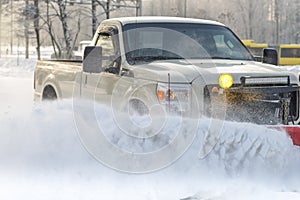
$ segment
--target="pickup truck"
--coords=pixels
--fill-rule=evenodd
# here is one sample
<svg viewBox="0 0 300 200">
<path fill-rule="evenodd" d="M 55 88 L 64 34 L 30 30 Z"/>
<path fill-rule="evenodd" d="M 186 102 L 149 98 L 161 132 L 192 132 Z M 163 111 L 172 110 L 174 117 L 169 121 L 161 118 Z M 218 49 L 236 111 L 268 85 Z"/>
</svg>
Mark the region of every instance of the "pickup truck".
<svg viewBox="0 0 300 200">
<path fill-rule="evenodd" d="M 42 60 L 37 62 L 34 79 L 35 100 L 50 100 L 74 97 L 74 86 L 79 87 L 79 97 L 96 101 L 113 106 L 116 110 L 142 115 L 149 114 L 158 108 L 166 113 L 175 114 L 190 117 L 213 116 L 224 118 L 228 120 L 259 123 L 271 125 L 299 123 L 299 77 L 292 73 L 273 65 L 278 62 L 276 52 L 272 49 L 265 49 L 262 62 L 258 62 L 235 34 L 235 33 L 223 24 L 214 21 L 188 18 L 168 17 L 127 17 L 104 20 L 99 26 L 90 45 L 85 48 L 83 61 L 66 61 Z"/>
</svg>

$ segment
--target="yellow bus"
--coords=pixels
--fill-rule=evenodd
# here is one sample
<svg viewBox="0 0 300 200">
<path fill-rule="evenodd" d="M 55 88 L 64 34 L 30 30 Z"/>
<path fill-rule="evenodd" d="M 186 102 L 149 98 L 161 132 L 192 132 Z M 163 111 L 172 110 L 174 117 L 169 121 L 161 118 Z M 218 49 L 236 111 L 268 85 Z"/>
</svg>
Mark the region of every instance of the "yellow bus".
<svg viewBox="0 0 300 200">
<path fill-rule="evenodd" d="M 261 59 L 263 51 L 264 48 L 268 48 L 269 46 L 268 44 L 264 43 L 255 43 L 254 40 L 242 40 L 243 43 L 250 51 L 255 57 L 260 57 Z"/>
<path fill-rule="evenodd" d="M 253 43 L 254 43 L 254 40 L 242 40 L 243 44 L 248 47 L 249 46 Z"/>
<path fill-rule="evenodd" d="M 300 44 L 281 44 L 279 47 L 278 56 L 279 54 L 279 65 L 300 65 Z"/>
<path fill-rule="evenodd" d="M 278 52 L 278 59 L 279 65 L 300 65 L 300 44 L 282 44 L 278 46 L 279 45 L 269 45 L 265 43 L 255 43 L 254 40 L 241 40 L 244 44 L 256 58 L 260 58 L 262 57 L 263 49 L 266 48 L 275 48 Z"/>
</svg>

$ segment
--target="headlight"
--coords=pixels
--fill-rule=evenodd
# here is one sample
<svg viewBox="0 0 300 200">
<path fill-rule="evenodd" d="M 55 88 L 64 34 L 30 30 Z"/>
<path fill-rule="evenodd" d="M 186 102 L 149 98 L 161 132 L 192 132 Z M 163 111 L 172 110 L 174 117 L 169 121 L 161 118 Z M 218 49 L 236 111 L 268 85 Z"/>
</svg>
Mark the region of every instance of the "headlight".
<svg viewBox="0 0 300 200">
<path fill-rule="evenodd" d="M 219 83 L 220 87 L 225 88 L 223 89 L 227 89 L 229 88 L 233 85 L 234 81 L 233 77 L 229 74 L 223 74 L 221 75 L 220 75 L 219 79 Z"/>
<path fill-rule="evenodd" d="M 171 84 L 169 89 L 168 84 L 162 83 L 158 83 L 157 88 L 157 97 L 160 103 L 163 104 L 170 104 L 170 106 L 174 109 L 172 110 L 177 110 L 184 111 L 188 109 L 190 104 L 191 96 L 191 85 L 189 84 Z"/>
</svg>

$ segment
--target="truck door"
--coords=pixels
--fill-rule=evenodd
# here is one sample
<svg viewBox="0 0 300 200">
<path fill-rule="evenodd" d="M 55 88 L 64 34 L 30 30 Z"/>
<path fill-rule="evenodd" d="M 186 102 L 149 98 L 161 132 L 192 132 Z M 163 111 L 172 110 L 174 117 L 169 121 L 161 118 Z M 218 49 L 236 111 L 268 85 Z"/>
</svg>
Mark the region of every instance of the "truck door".
<svg viewBox="0 0 300 200">
<path fill-rule="evenodd" d="M 81 92 L 82 97 L 91 100 L 95 100 L 101 103 L 110 104 L 111 100 L 111 95 L 114 89 L 115 85 L 120 78 L 120 67 L 121 63 L 120 52 L 118 37 L 117 33 L 117 29 L 113 27 L 105 27 L 99 32 L 97 41 L 96 42 L 96 46 L 102 46 L 102 56 L 103 58 L 100 73 L 88 73 L 84 72 L 82 75 L 82 94 Z"/>
</svg>

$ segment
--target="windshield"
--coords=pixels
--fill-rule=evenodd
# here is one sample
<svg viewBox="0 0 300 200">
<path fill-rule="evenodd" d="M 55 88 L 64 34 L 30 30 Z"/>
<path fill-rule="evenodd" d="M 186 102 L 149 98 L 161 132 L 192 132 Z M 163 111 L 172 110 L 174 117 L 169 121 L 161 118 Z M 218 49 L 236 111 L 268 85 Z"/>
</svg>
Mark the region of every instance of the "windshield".
<svg viewBox="0 0 300 200">
<path fill-rule="evenodd" d="M 236 36 L 226 27 L 216 25 L 200 24 L 174 23 L 137 23 L 133 24 L 129 24 L 125 25 L 123 30 L 124 34 L 124 41 L 127 61 L 131 64 L 135 64 L 137 62 L 144 62 L 157 60 L 176 59 L 219 59 L 242 60 L 253 60 L 253 57 Z"/>
</svg>

